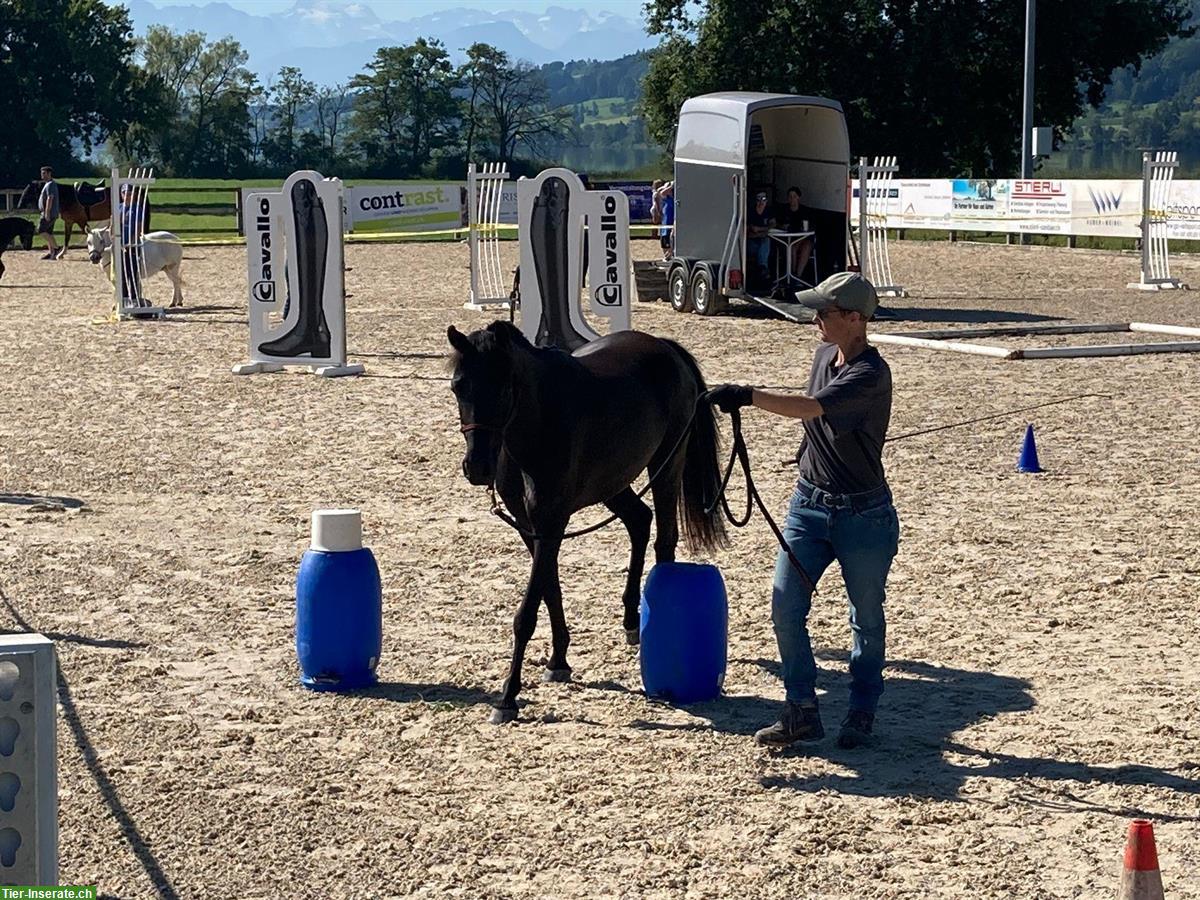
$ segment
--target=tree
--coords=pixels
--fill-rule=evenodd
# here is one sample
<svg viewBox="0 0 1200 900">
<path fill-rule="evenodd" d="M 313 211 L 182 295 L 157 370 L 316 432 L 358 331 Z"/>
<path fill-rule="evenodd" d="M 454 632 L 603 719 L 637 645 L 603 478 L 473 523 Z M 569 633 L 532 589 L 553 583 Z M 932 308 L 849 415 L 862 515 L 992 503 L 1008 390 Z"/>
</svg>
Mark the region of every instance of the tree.
<svg viewBox="0 0 1200 900">
<path fill-rule="evenodd" d="M 355 76 L 350 83 L 356 94 L 352 119 L 359 142 L 369 156 L 379 157 L 376 162 L 389 167 L 400 167 L 414 173 L 430 162 L 434 153 L 448 146 L 455 139 L 454 124 L 460 109 L 452 91 L 458 86 L 456 74 L 442 43 L 421 38 L 410 46 L 381 48 L 366 67 L 368 71 Z"/>
<path fill-rule="evenodd" d="M 14 185 L 36 177 L 40 165 L 49 163 L 61 171 L 73 164 L 72 142 L 78 142 L 86 153 L 111 133 L 124 131 L 132 121 L 156 121 L 158 96 L 133 65 L 135 45 L 127 9 L 107 6 L 97 0 L 0 0 L 0 84 L 5 85 L 0 100 L 0 181 Z"/>
<path fill-rule="evenodd" d="M 489 45 L 476 43 L 468 51 L 468 60 L 460 71 L 460 78 L 467 90 L 464 115 L 469 144 L 467 150 L 469 159 L 476 138 L 486 140 L 500 162 L 511 162 L 519 145 L 535 153 L 570 133 L 573 123 L 570 109 L 550 107 L 548 87 L 540 71 L 525 62 L 511 63 L 507 54 Z"/>
<path fill-rule="evenodd" d="M 664 38 L 644 83 L 644 110 L 653 136 L 668 142 L 682 101 L 691 95 L 720 90 L 753 90 L 824 95 L 841 101 L 846 111 L 854 155 L 897 154 L 907 170 L 930 175 L 1009 175 L 1019 167 L 1024 20 L 1010 0 L 839 0 L 649 0 L 647 30 Z M 1173 35 L 1188 34 L 1189 0 L 1091 0 L 1087 3 L 1041 3 L 1038 8 L 1035 122 L 1052 124 L 1060 136 L 1089 105 L 1099 104 L 1114 70 L 1129 64 L 1137 68 L 1143 59 L 1159 51 Z"/>
<path fill-rule="evenodd" d="M 330 164 L 337 160 L 339 153 L 339 144 L 338 137 L 341 132 L 344 118 L 351 108 L 351 97 L 349 84 L 342 83 L 337 85 L 323 87 L 318 90 L 316 98 L 316 108 L 318 131 L 325 160 Z"/>
<path fill-rule="evenodd" d="M 253 124 L 249 105 L 259 96 L 256 79 L 246 67 L 248 56 L 237 41 L 228 37 L 209 44 L 204 34 L 196 32 L 177 34 L 162 26 L 152 26 L 139 47 L 147 76 L 168 101 L 172 120 L 168 127 L 151 130 L 141 126 L 134 127 L 134 139 L 157 145 L 157 156 L 169 173 L 194 175 L 232 175 L 246 167 L 251 157 Z"/>
<path fill-rule="evenodd" d="M 303 78 L 302 71 L 298 67 L 284 66 L 279 71 L 268 96 L 268 101 L 274 117 L 274 129 L 263 145 L 264 158 L 279 168 L 295 168 L 300 157 L 297 130 L 298 117 L 302 109 L 312 103 L 316 96 L 316 87 L 314 83 Z"/>
</svg>

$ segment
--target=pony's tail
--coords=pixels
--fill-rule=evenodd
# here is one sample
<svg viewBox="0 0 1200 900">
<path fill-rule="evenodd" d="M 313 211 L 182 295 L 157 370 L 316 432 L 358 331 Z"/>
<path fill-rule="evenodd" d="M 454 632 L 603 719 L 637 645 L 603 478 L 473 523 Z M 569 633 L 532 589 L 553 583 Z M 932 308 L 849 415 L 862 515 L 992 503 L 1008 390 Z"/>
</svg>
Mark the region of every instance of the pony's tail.
<svg viewBox="0 0 1200 900">
<path fill-rule="evenodd" d="M 727 546 L 728 542 L 723 515 L 718 499 L 721 479 L 720 458 L 720 438 L 711 404 L 696 400 L 692 428 L 686 441 L 685 458 L 679 504 L 681 532 L 690 551 L 714 551 Z M 674 341 L 663 339 L 679 357 L 694 378 L 697 398 L 707 390 L 705 380 L 697 362 L 687 350 Z"/>
</svg>

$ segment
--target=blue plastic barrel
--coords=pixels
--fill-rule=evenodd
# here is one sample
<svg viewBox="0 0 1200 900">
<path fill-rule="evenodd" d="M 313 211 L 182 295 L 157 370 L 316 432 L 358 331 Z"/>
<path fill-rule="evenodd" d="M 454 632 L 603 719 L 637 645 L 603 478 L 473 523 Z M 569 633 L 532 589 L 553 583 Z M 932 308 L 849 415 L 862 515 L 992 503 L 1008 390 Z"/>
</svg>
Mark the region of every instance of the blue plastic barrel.
<svg viewBox="0 0 1200 900">
<path fill-rule="evenodd" d="M 296 601 L 296 649 L 301 671 L 301 683 L 314 690 L 339 691 L 357 689 L 374 684 L 382 645 L 382 595 L 379 571 L 371 550 L 361 546 L 361 521 L 356 510 L 324 510 L 313 513 L 313 546 L 303 554 L 297 578 Z"/>
<path fill-rule="evenodd" d="M 647 696 L 664 699 L 676 704 L 687 704 L 714 699 L 720 695 L 725 674 L 727 658 L 728 607 L 725 586 L 718 567 L 708 564 L 671 562 L 654 565 L 646 579 L 641 600 L 640 629 L 640 657 L 643 685 Z"/>
</svg>

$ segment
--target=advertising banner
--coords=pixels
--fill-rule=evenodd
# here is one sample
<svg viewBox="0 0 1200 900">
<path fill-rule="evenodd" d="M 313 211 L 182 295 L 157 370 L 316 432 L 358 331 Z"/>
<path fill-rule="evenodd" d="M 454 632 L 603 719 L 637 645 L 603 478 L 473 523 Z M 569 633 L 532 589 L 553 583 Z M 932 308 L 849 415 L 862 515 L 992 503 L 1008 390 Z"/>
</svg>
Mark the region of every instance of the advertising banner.
<svg viewBox="0 0 1200 900">
<path fill-rule="evenodd" d="M 349 200 L 347 204 L 354 225 L 368 221 L 395 220 L 397 231 L 429 231 L 459 228 L 464 223 L 463 188 L 454 184 L 412 185 L 362 185 L 348 189 Z"/>
<path fill-rule="evenodd" d="M 1167 207 L 1169 239 L 1200 240 L 1200 181 L 1191 180 L 1173 182 L 1170 198 Z"/>
<path fill-rule="evenodd" d="M 1072 234 L 1084 235 L 1134 238 L 1140 236 L 1142 185 L 1141 180 L 1082 180 L 1070 182 L 1074 188 L 1071 203 Z"/>
<path fill-rule="evenodd" d="M 1054 179 L 916 179 L 893 182 L 887 201 L 888 228 L 1052 234 L 1133 238 L 1141 237 L 1142 181 L 1137 179 L 1112 180 Z M 1166 211 L 1170 239 L 1200 240 L 1200 180 L 1173 181 Z M 852 182 L 851 223 L 858 223 L 858 180 Z"/>
<path fill-rule="evenodd" d="M 650 213 L 653 200 L 652 181 L 620 181 L 607 183 L 604 187 L 609 190 L 623 192 L 628 199 L 629 211 L 629 222 L 634 223 L 649 223 L 651 219 Z"/>
</svg>

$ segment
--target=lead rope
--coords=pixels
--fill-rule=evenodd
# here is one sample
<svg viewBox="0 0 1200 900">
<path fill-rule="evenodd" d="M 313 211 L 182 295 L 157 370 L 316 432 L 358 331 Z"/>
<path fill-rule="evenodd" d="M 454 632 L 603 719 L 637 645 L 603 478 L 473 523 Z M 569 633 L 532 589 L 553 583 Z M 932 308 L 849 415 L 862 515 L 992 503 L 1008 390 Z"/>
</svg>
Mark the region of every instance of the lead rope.
<svg viewBox="0 0 1200 900">
<path fill-rule="evenodd" d="M 759 509 L 793 568 L 801 578 L 807 588 L 815 596 L 817 587 L 788 544 L 780 529 L 763 502 L 753 479 L 747 446 L 742 432 L 740 411 L 736 409 L 729 412 L 733 434 L 733 444 L 729 462 L 725 470 L 717 497 L 706 511 L 709 515 L 719 502 L 722 507 L 725 517 L 734 527 L 741 528 L 749 524 L 755 505 Z M 735 465 L 740 460 L 746 483 L 746 512 L 740 519 L 733 514 L 726 495 L 728 483 Z"/>
<path fill-rule="evenodd" d="M 742 432 L 740 411 L 734 410 L 730 414 L 734 438 L 729 462 L 726 466 L 716 498 L 705 509 L 706 515 L 710 515 L 719 503 L 727 520 L 737 529 L 749 524 L 755 504 L 763 515 L 793 567 L 811 592 L 816 595 L 816 586 L 787 543 L 780 529 L 762 501 L 752 477 L 748 451 Z M 733 512 L 725 495 L 735 461 L 740 461 L 745 476 L 747 489 L 747 505 L 745 515 L 739 519 Z M 655 481 L 666 469 L 692 430 L 703 403 L 707 403 L 707 391 L 697 398 L 691 417 L 670 452 L 656 472 L 649 478 L 646 484 L 635 496 L 640 499 L 647 493 Z M 497 497 L 493 480 L 488 486 L 492 514 L 529 539 L 540 539 L 541 535 L 526 529 L 503 509 Z M 618 519 L 619 515 L 615 513 L 603 520 L 588 527 L 564 533 L 563 540 L 581 536 L 600 530 Z"/>
</svg>

